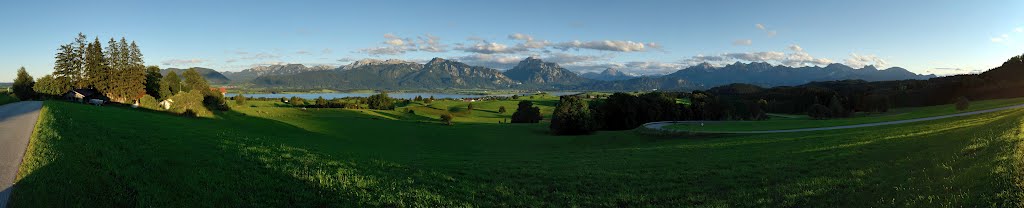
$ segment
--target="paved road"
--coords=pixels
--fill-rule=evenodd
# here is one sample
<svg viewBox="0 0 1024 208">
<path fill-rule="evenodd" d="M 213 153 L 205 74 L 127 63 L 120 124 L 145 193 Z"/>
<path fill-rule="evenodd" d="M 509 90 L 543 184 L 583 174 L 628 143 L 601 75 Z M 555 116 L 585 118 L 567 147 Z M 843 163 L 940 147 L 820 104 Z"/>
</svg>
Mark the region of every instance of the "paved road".
<svg viewBox="0 0 1024 208">
<path fill-rule="evenodd" d="M 1019 105 L 1009 106 L 991 109 L 967 112 L 954 114 L 930 117 L 903 120 L 861 124 L 841 126 L 810 128 L 798 129 L 776 130 L 746 131 L 693 131 L 700 133 L 719 133 L 742 134 L 782 133 L 795 132 L 820 131 L 857 128 L 900 124 L 941 119 L 979 114 L 999 111 L 1011 109 L 1024 108 L 1024 104 Z M 673 129 L 663 128 L 667 126 L 678 123 L 712 123 L 717 121 L 664 121 L 660 122 L 653 122 L 642 125 L 646 128 L 659 130 L 681 132 L 685 132 L 688 130 Z"/>
<path fill-rule="evenodd" d="M 42 105 L 42 101 L 24 101 L 4 105 L 0 105 L 0 208 L 5 208 L 7 204 L 13 184 L 36 122 Z"/>
</svg>

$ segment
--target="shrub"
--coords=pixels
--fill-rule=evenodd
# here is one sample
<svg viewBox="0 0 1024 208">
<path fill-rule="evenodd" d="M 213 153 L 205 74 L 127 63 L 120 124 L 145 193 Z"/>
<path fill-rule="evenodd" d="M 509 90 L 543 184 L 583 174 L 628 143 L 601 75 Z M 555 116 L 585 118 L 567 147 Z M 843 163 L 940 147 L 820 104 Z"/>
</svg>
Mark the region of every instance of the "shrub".
<svg viewBox="0 0 1024 208">
<path fill-rule="evenodd" d="M 159 103 L 157 101 L 153 96 L 146 94 L 139 100 L 140 106 L 141 107 L 145 109 L 156 110 L 163 110 L 159 107 Z"/>
<path fill-rule="evenodd" d="M 195 116 L 202 117 L 212 117 L 212 113 L 207 107 L 203 105 L 204 101 L 203 93 L 198 90 L 190 90 L 190 91 L 177 94 L 168 98 L 174 101 L 169 110 L 171 112 L 184 115 L 191 114 Z"/>
<path fill-rule="evenodd" d="M 961 96 L 956 99 L 955 106 L 956 110 L 961 111 L 967 110 L 969 106 L 969 101 L 966 97 L 962 96 Z"/>
<path fill-rule="evenodd" d="M 595 121 L 591 114 L 591 111 L 587 103 L 581 97 L 575 96 L 562 96 L 558 104 L 555 108 L 552 118 L 551 123 L 549 127 L 554 134 L 559 135 L 578 135 L 591 133 L 596 129 Z"/>
<path fill-rule="evenodd" d="M 504 106 L 500 106 L 498 110 L 499 115 L 500 114 L 503 114 L 507 112 L 506 108 Z"/>
<path fill-rule="evenodd" d="M 542 118 L 539 107 L 534 107 L 532 102 L 527 100 L 519 101 L 517 110 L 512 116 L 512 123 L 538 123 Z"/>
<path fill-rule="evenodd" d="M 453 125 L 452 121 L 453 119 L 453 115 L 447 112 L 440 115 L 440 120 L 446 124 L 447 125 Z"/>
<path fill-rule="evenodd" d="M 235 100 L 236 104 L 241 105 L 245 105 L 247 99 L 243 94 L 239 93 L 233 99 Z"/>
</svg>

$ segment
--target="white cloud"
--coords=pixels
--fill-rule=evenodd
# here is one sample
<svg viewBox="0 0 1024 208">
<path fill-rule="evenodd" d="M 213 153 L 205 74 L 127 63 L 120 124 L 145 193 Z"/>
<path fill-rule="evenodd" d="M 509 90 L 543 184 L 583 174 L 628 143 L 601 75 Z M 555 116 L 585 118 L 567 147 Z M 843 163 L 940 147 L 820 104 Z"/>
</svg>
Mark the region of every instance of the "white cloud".
<svg viewBox="0 0 1024 208">
<path fill-rule="evenodd" d="M 723 56 L 734 59 L 739 60 L 753 62 L 760 62 L 777 61 L 782 60 L 785 56 L 785 54 L 781 52 L 768 51 L 764 52 L 742 53 L 728 53 L 723 55 Z"/>
<path fill-rule="evenodd" d="M 761 30 L 765 32 L 769 37 L 773 37 L 777 35 L 777 31 L 775 30 L 770 30 L 764 25 L 760 23 L 758 23 L 754 26 L 759 30 Z"/>
<path fill-rule="evenodd" d="M 750 39 L 740 39 L 742 40 L 737 40 L 733 41 L 733 45 L 742 46 L 748 46 L 752 45 L 752 40 Z"/>
<path fill-rule="evenodd" d="M 851 53 L 850 57 L 844 60 L 844 64 L 851 67 L 856 68 L 862 68 L 868 65 L 873 65 L 879 68 L 883 68 L 883 67 L 887 66 L 887 62 L 883 59 L 874 55 L 859 55 L 855 53 Z"/>
<path fill-rule="evenodd" d="M 507 53 L 513 53 L 525 51 L 525 48 L 511 47 L 503 44 L 485 41 L 482 41 L 473 45 L 460 46 L 456 47 L 456 50 L 461 50 L 467 52 L 477 53 L 484 54 Z"/>
<path fill-rule="evenodd" d="M 511 34 L 507 37 L 510 39 L 517 40 L 522 40 L 529 41 L 533 40 L 533 38 L 532 36 L 520 33 L 513 33 L 515 34 Z"/>
<path fill-rule="evenodd" d="M 384 46 L 365 48 L 358 50 L 360 52 L 372 55 L 398 55 L 413 51 L 438 52 L 447 52 L 447 45 L 442 44 L 439 37 L 427 34 L 413 38 L 403 38 L 389 33 L 382 36 L 386 39 L 382 42 Z"/>
<path fill-rule="evenodd" d="M 798 45 L 794 44 L 792 45 L 791 45 L 787 48 L 795 52 L 803 52 L 803 48 Z"/>
<path fill-rule="evenodd" d="M 790 51 L 789 53 L 774 51 L 753 52 L 733 53 L 726 53 L 719 55 L 705 56 L 707 55 L 698 55 L 683 59 L 680 63 L 684 65 L 691 66 L 703 63 L 708 63 L 717 66 L 728 64 L 730 62 L 740 61 L 745 62 L 765 62 L 794 67 L 825 65 L 832 63 L 832 60 L 825 58 L 818 58 L 811 55 L 800 46 L 795 44 L 787 47 Z"/>
<path fill-rule="evenodd" d="M 563 42 L 555 44 L 554 47 L 563 51 L 573 49 L 573 50 L 586 49 L 609 51 L 628 52 L 634 52 L 645 51 L 648 44 L 640 42 L 628 41 L 613 40 L 591 41 L 584 42 L 577 40 L 573 40 L 575 41 Z"/>
<path fill-rule="evenodd" d="M 321 52 L 324 56 L 325 55 L 333 53 L 333 50 L 329 48 L 325 48 L 321 50 Z"/>
<path fill-rule="evenodd" d="M 990 41 L 994 43 L 1000 43 L 1004 41 L 1004 39 L 1000 37 L 992 37 L 994 38 L 990 38 Z"/>
<path fill-rule="evenodd" d="M 167 60 L 161 61 L 162 65 L 174 66 L 191 65 L 200 64 L 206 62 L 206 60 L 202 59 L 171 59 Z"/>
<path fill-rule="evenodd" d="M 1019 33 L 1024 32 L 1024 28 L 1020 27 L 1018 27 L 1014 29 L 1014 31 Z"/>
</svg>

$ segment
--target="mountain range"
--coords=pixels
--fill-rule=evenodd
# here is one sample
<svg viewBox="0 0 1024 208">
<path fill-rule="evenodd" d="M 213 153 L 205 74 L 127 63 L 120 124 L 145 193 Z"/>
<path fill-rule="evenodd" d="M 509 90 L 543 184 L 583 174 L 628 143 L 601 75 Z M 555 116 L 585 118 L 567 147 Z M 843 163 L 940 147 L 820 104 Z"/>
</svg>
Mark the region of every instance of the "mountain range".
<svg viewBox="0 0 1024 208">
<path fill-rule="evenodd" d="M 207 80 L 210 84 L 228 84 L 231 80 L 221 73 L 216 71 L 212 69 L 199 67 L 193 67 L 190 69 L 194 69 Z M 187 69 L 174 68 L 161 69 L 161 74 L 165 76 L 172 71 L 176 73 L 178 77 L 184 79 L 182 75 Z"/>
<path fill-rule="evenodd" d="M 364 59 L 339 67 L 319 66 L 309 67 L 299 64 L 260 66 L 237 72 L 225 72 L 221 74 L 209 69 L 200 68 L 200 73 L 213 83 L 253 84 L 257 87 L 299 89 L 334 89 L 343 90 L 366 89 L 392 90 L 455 89 L 515 89 L 538 90 L 598 90 L 621 91 L 646 90 L 686 90 L 703 89 L 735 83 L 744 83 L 765 87 L 799 85 L 817 81 L 850 80 L 880 81 L 887 80 L 926 79 L 937 77 L 933 75 L 920 75 L 898 67 L 879 69 L 873 66 L 866 66 L 858 69 L 840 64 L 832 64 L 825 66 L 792 67 L 761 62 L 744 63 L 738 62 L 718 67 L 705 63 L 692 66 L 661 76 L 635 76 L 610 68 L 598 73 L 578 74 L 553 63 L 530 57 L 521 61 L 515 66 L 505 71 L 484 67 L 468 65 L 458 61 L 435 58 L 424 64 L 396 59 L 382 60 Z"/>
<path fill-rule="evenodd" d="M 310 67 L 300 64 L 283 64 L 285 65 L 280 65 L 258 66 L 237 72 L 224 71 L 222 74 L 233 82 L 249 82 L 259 77 L 264 76 L 287 75 L 296 74 L 309 71 L 329 70 L 335 68 L 327 65 L 319 65 Z"/>
<path fill-rule="evenodd" d="M 582 77 L 594 80 L 611 81 L 620 80 L 624 80 L 636 78 L 637 76 L 619 71 L 613 68 L 608 68 L 603 71 L 599 73 L 591 72 L 581 74 Z"/>
</svg>

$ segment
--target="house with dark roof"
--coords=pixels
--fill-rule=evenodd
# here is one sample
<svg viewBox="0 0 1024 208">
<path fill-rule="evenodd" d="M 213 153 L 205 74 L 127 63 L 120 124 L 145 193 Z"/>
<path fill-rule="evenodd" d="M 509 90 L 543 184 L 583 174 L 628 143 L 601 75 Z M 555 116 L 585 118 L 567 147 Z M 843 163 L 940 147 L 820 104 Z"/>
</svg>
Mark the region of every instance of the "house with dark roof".
<svg viewBox="0 0 1024 208">
<path fill-rule="evenodd" d="M 73 89 L 64 94 L 64 97 L 70 100 L 80 102 L 84 102 L 93 99 L 108 100 L 107 98 L 97 91 L 92 89 Z"/>
</svg>

